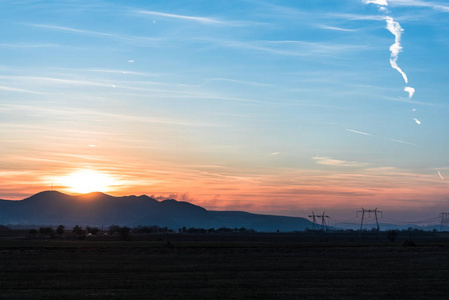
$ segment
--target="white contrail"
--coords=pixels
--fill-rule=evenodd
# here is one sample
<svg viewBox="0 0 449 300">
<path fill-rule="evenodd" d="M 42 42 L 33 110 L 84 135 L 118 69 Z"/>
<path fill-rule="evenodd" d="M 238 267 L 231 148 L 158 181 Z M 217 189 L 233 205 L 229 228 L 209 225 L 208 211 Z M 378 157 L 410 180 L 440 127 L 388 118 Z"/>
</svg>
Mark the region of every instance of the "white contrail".
<svg viewBox="0 0 449 300">
<path fill-rule="evenodd" d="M 350 129 L 346 129 L 346 131 L 352 132 L 354 133 L 370 136 L 374 136 L 371 134 L 363 132 Z"/>
<path fill-rule="evenodd" d="M 410 145 L 418 147 L 422 147 L 419 145 L 415 144 L 400 140 L 387 138 L 379 136 L 374 135 L 369 133 L 358 131 L 350 129 L 346 129 L 346 131 L 347 131 L 363 135 L 369 136 L 386 140 L 399 143 Z"/>
<path fill-rule="evenodd" d="M 397 64 L 398 56 L 402 49 L 400 42 L 401 42 L 401 37 L 403 30 L 398 22 L 395 22 L 392 17 L 386 16 L 387 28 L 395 37 L 395 44 L 391 45 L 389 50 L 391 51 L 390 62 L 391 66 L 399 72 L 403 77 L 405 82 L 408 83 L 408 79 L 407 76 Z M 366 4 L 371 4 L 369 3 L 375 4 L 379 6 L 381 11 L 387 11 L 386 6 L 388 6 L 387 0 L 361 0 Z"/>
<path fill-rule="evenodd" d="M 391 51 L 390 62 L 391 66 L 395 69 L 403 76 L 405 83 L 408 83 L 408 79 L 407 76 L 398 65 L 397 62 L 399 53 L 402 51 L 402 47 L 400 43 L 401 41 L 401 37 L 403 29 L 401 27 L 399 23 L 394 21 L 392 17 L 387 17 L 386 19 L 387 25 L 386 29 L 387 28 L 395 37 L 395 42 L 394 44 L 390 46 L 389 50 Z"/>
<path fill-rule="evenodd" d="M 413 96 L 415 92 L 415 89 L 412 87 L 406 87 L 405 86 L 404 91 L 409 93 L 409 98 L 411 99 Z"/>
<path fill-rule="evenodd" d="M 439 170 L 437 168 L 437 171 L 441 179 L 441 180 L 445 181 L 445 180 Z"/>
</svg>

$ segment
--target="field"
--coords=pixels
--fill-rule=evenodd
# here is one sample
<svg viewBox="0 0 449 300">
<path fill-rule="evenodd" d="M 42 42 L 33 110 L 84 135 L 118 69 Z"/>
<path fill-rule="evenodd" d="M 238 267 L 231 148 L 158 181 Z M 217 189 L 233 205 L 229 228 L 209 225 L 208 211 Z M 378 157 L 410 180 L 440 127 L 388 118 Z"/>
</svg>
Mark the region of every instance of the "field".
<svg viewBox="0 0 449 300">
<path fill-rule="evenodd" d="M 261 234 L 230 234 L 198 235 L 177 234 L 168 236 L 154 235 L 145 239 L 128 241 L 97 239 L 76 240 L 60 239 L 37 239 L 4 237 L 0 239 L 0 299 L 262 299 L 447 299 L 449 292 L 449 238 L 443 234 L 437 235 L 412 237 L 416 246 L 404 246 L 404 240 L 411 237 L 400 236 L 394 243 L 376 235 L 366 236 L 353 235 Z"/>
</svg>

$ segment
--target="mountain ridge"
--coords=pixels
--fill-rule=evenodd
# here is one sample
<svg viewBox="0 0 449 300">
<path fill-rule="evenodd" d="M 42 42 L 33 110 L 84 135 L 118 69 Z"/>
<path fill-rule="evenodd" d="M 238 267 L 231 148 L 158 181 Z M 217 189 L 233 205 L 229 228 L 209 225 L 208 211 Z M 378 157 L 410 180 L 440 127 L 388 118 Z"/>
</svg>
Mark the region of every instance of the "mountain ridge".
<svg viewBox="0 0 449 300">
<path fill-rule="evenodd" d="M 62 224 L 66 226 L 79 225 L 99 226 L 116 224 L 129 226 L 146 225 L 156 225 L 176 229 L 184 227 L 211 228 L 229 227 L 234 228 L 250 228 L 260 231 L 301 231 L 312 227 L 311 222 L 304 218 L 256 214 L 238 211 L 210 211 L 200 206 L 188 202 L 171 199 L 165 199 L 161 201 L 146 195 L 135 196 L 135 195 L 115 197 L 104 193 L 98 192 L 76 195 L 69 195 L 56 191 L 43 191 L 22 200 L 0 200 L 0 224 L 33 225 L 55 225 Z"/>
</svg>

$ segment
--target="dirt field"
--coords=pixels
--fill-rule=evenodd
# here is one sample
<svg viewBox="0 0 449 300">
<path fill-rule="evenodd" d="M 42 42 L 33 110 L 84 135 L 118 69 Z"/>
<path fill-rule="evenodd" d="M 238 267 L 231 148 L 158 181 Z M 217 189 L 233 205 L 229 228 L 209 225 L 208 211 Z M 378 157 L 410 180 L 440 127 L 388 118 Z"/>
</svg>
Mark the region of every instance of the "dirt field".
<svg viewBox="0 0 449 300">
<path fill-rule="evenodd" d="M 449 294 L 449 242 L 447 238 L 415 238 L 416 247 L 404 247 L 401 238 L 394 243 L 378 238 L 341 238 L 267 234 L 238 236 L 226 235 L 183 235 L 171 236 L 169 245 L 166 237 L 158 236 L 146 241 L 52 240 L 40 240 L 4 238 L 0 239 L 0 299 L 234 299 L 441 299 L 447 299 Z"/>
</svg>

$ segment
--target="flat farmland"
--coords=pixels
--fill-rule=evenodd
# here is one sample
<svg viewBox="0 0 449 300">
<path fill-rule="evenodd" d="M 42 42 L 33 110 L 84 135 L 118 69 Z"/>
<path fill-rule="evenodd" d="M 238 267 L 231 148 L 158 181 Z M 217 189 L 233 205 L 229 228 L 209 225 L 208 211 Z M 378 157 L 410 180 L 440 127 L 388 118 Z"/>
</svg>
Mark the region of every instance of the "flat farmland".
<svg viewBox="0 0 449 300">
<path fill-rule="evenodd" d="M 449 292 L 449 240 L 445 238 L 416 238 L 414 247 L 405 247 L 400 239 L 393 243 L 380 238 L 317 237 L 297 236 L 292 234 L 240 235 L 173 235 L 168 238 L 159 236 L 143 240 L 122 241 L 116 240 L 40 240 L 9 238 L 0 238 L 0 299 L 383 299 L 447 299 Z"/>
</svg>

